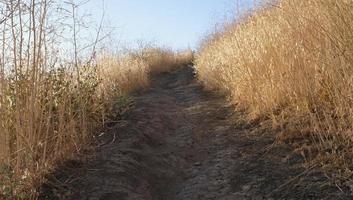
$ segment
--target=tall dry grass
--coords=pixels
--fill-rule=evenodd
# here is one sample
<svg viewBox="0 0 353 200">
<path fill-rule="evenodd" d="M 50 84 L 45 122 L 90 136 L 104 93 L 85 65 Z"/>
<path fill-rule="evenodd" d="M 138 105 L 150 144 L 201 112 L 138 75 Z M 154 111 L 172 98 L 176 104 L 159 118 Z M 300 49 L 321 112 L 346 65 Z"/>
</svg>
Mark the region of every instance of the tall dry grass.
<svg viewBox="0 0 353 200">
<path fill-rule="evenodd" d="M 108 52 L 102 53 L 97 60 L 97 66 L 102 82 L 102 91 L 113 91 L 114 94 L 120 95 L 125 94 L 144 87 L 148 86 L 149 82 L 149 77 L 154 74 L 166 72 L 169 72 L 179 67 L 191 64 L 193 60 L 193 52 L 190 50 L 186 50 L 178 52 L 167 48 L 162 48 L 150 46 L 140 49 L 126 52 L 120 55 Z M 113 89 L 107 89 L 107 87 L 119 88 L 119 92 Z"/>
<path fill-rule="evenodd" d="M 269 2 L 254 12 L 228 26 L 221 32 L 215 34 L 204 41 L 196 58 L 196 67 L 199 80 L 207 87 L 211 89 L 218 89 L 230 95 L 232 100 L 248 110 L 251 117 L 261 117 L 272 118 L 274 127 L 281 127 L 284 133 L 278 138 L 286 139 L 305 138 L 299 142 L 304 146 L 311 146 L 312 157 L 323 158 L 322 162 L 341 168 L 346 175 L 351 174 L 353 131 L 353 17 L 353 2 L 348 0 L 282 0 L 276 2 Z"/>
<path fill-rule="evenodd" d="M 118 55 L 117 53 L 105 52 L 100 55 L 97 60 L 97 66 L 99 78 L 102 82 L 99 86 L 99 94 L 104 102 L 108 103 L 104 109 L 109 113 L 115 111 L 109 111 L 109 109 L 115 108 L 115 101 L 111 101 L 111 99 L 116 99 L 134 91 L 148 87 L 150 78 L 152 75 L 165 72 L 169 72 L 178 68 L 192 63 L 194 56 L 192 50 L 186 50 L 178 52 L 167 48 L 162 48 L 150 46 L 136 50 L 130 51 Z"/>
<path fill-rule="evenodd" d="M 167 72 L 171 71 L 176 68 L 185 65 L 190 64 L 193 59 L 193 53 L 191 50 L 187 50 L 179 52 L 174 51 L 170 49 L 164 48 L 146 48 L 139 52 L 139 57 L 140 57 L 147 62 L 151 69 L 151 72 L 154 73 Z"/>
<path fill-rule="evenodd" d="M 2 130 L 0 136 L 0 175 L 0 197 L 12 199 L 16 198 L 35 199 L 38 193 L 37 188 L 44 181 L 44 176 L 56 166 L 66 160 L 74 159 L 84 151 L 91 146 L 96 131 L 109 121 L 119 119 L 115 119 L 123 105 L 118 100 L 127 96 L 130 92 L 147 87 L 149 83 L 149 78 L 154 69 L 147 60 L 128 55 L 124 56 L 111 54 L 100 55 L 95 66 L 77 68 L 79 72 L 63 68 L 54 69 L 49 71 L 38 71 L 38 79 L 34 80 L 31 76 L 25 74 L 11 75 L 2 80 L 0 105 L 1 113 L 0 123 Z M 170 70 L 169 66 L 175 64 L 162 61 L 167 66 L 165 70 L 158 66 L 158 72 Z M 152 62 L 159 61 L 155 57 Z M 77 73 L 81 75 L 77 81 Z"/>
<path fill-rule="evenodd" d="M 114 120 L 123 104 L 117 100 L 123 98 L 133 91 L 148 86 L 150 73 L 168 71 L 173 66 L 182 64 L 182 55 L 166 49 L 156 48 L 139 50 L 122 54 L 98 52 L 97 43 L 87 44 L 80 41 L 79 28 L 81 18 L 77 15 L 79 6 L 73 0 L 65 1 L 65 12 L 70 13 L 65 17 L 53 14 L 56 10 L 64 10 L 62 6 L 46 0 L 5 0 L 0 2 L 0 115 L 0 199 L 36 199 L 38 194 L 38 188 L 45 179 L 45 175 L 49 173 L 59 164 L 70 159 L 75 159 L 93 144 L 96 131 L 104 126 L 107 121 Z M 62 38 L 66 38 L 67 34 L 72 34 L 71 40 L 64 45 L 60 44 Z M 64 33 L 57 24 L 64 27 L 63 23 L 69 23 L 66 28 L 70 31 Z M 82 52 L 80 46 L 84 46 L 92 55 Z M 154 56 L 142 56 L 146 50 Z M 57 20 L 63 18 L 63 22 Z M 62 51 L 70 55 L 66 56 Z"/>
</svg>

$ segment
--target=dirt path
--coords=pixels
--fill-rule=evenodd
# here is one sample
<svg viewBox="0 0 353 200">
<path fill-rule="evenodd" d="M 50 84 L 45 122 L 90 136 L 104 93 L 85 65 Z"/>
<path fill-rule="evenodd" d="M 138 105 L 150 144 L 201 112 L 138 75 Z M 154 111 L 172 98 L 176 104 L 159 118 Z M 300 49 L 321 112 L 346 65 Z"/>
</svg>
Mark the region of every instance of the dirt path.
<svg viewBox="0 0 353 200">
<path fill-rule="evenodd" d="M 154 78 L 151 88 L 134 96 L 134 105 L 130 112 L 124 116 L 124 120 L 120 122 L 107 132 L 105 141 L 116 141 L 101 147 L 98 153 L 90 159 L 87 164 L 74 164 L 59 173 L 57 180 L 63 184 L 57 193 L 63 195 L 59 199 L 86 200 L 219 200 L 227 200 L 294 199 L 351 199 L 336 188 L 329 185 L 323 175 L 314 170 L 308 171 L 301 166 L 303 162 L 300 156 L 291 153 L 291 149 L 279 145 L 273 146 L 275 134 L 257 122 L 249 124 L 244 121 L 244 114 L 240 112 L 235 112 L 233 107 L 227 104 L 223 97 L 204 92 L 194 79 L 191 67 L 186 67 L 175 72 L 164 74 Z"/>
</svg>

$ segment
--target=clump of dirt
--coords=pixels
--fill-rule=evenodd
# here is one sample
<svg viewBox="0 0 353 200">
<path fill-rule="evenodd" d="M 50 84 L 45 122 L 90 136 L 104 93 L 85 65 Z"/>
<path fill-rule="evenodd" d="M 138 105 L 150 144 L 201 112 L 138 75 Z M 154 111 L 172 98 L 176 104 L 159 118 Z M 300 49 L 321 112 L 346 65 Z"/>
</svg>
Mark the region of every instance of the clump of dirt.
<svg viewBox="0 0 353 200">
<path fill-rule="evenodd" d="M 85 162 L 72 164 L 63 169 L 59 169 L 55 176 L 60 186 L 46 186 L 41 199 L 104 200 L 189 200 L 222 199 L 227 200 L 242 199 L 246 200 L 265 199 L 352 199 L 328 182 L 323 174 L 314 167 L 304 169 L 302 157 L 293 153 L 289 145 L 273 145 L 276 133 L 261 122 L 246 122 L 244 113 L 238 111 L 220 95 L 203 91 L 201 87 L 194 79 L 193 69 L 189 66 L 170 73 L 161 74 L 154 77 L 151 88 L 147 90 L 134 95 L 134 106 L 130 111 L 122 116 L 122 120 L 103 134 L 104 145 Z"/>
</svg>

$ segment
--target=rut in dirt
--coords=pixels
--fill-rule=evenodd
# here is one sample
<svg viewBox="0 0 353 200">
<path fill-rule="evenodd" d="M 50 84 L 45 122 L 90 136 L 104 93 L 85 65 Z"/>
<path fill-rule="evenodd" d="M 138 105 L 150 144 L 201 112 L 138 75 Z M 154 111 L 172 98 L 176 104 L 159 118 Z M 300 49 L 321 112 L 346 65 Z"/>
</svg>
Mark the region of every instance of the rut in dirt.
<svg viewBox="0 0 353 200">
<path fill-rule="evenodd" d="M 206 200 L 299 199 L 351 199 L 329 183 L 323 175 L 314 169 L 308 170 L 302 167 L 304 162 L 301 157 L 293 153 L 289 145 L 274 145 L 276 131 L 268 128 L 259 122 L 246 122 L 244 113 L 238 111 L 226 101 L 225 97 L 211 92 L 205 92 L 195 79 L 192 66 L 188 66 L 173 72 L 163 74 L 153 77 L 151 86 L 148 90 L 134 94 L 134 104 L 130 111 L 124 115 L 122 120 L 107 131 L 104 137 L 107 144 L 101 147 L 97 153 L 85 163 L 75 164 L 58 170 L 56 178 L 61 184 L 60 188 L 50 186 L 48 194 L 58 193 L 57 199 L 88 200 Z M 43 196 L 42 200 L 54 198 Z"/>
</svg>

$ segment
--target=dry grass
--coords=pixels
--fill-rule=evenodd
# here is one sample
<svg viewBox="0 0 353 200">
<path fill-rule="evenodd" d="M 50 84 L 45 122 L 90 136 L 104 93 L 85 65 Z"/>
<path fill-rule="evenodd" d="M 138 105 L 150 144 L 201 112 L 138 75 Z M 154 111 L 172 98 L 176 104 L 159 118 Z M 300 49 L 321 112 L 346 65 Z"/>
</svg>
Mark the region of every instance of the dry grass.
<svg viewBox="0 0 353 200">
<path fill-rule="evenodd" d="M 190 61 L 192 54 L 188 53 L 179 53 L 163 48 L 150 47 L 122 54 L 100 52 L 98 41 L 105 37 L 98 35 L 103 31 L 99 29 L 91 44 L 83 35 L 87 25 L 81 21 L 84 17 L 78 15 L 80 6 L 73 0 L 69 0 L 59 4 L 44 0 L 29 1 L 25 0 L 2 0 L 0 6 L 0 101 L 0 199 L 36 199 L 38 194 L 38 188 L 45 179 L 45 175 L 51 172 L 56 166 L 70 159 L 75 159 L 92 145 L 97 130 L 101 129 L 108 120 L 116 121 L 120 111 L 125 105 L 128 93 L 148 86 L 150 74 L 168 71 Z"/>
<path fill-rule="evenodd" d="M 121 55 L 98 52 L 95 44 L 78 43 L 79 36 L 77 29 L 80 24 L 76 15 L 78 7 L 72 0 L 65 3 L 72 9 L 71 17 L 66 15 L 63 19 L 72 18 L 72 24 L 68 25 L 69 34 L 73 34 L 73 40 L 61 47 L 58 41 L 68 35 L 60 35 L 64 29 L 56 27 L 57 22 L 56 15 L 51 16 L 52 12 L 63 9 L 50 1 L 43 0 L 33 1 L 20 1 L 5 0 L 0 2 L 0 16 L 1 20 L 0 45 L 0 161 L 0 199 L 35 199 L 38 194 L 38 188 L 44 180 L 44 176 L 59 164 L 71 159 L 75 159 L 92 145 L 97 130 L 103 127 L 108 120 L 115 120 L 121 107 L 126 106 L 118 98 L 124 98 L 131 92 L 148 86 L 149 75 L 153 72 L 170 71 L 174 66 L 182 64 L 184 56 L 166 49 L 156 48 L 149 48 Z M 80 52 L 80 44 L 91 51 L 93 56 L 79 56 L 88 52 Z M 60 53 L 64 47 L 71 53 L 69 58 Z M 143 57 L 144 52 L 149 52 L 151 56 Z M 61 24 L 70 22 L 65 21 Z"/>
<path fill-rule="evenodd" d="M 82 151 L 82 150 L 90 141 L 92 136 L 91 132 L 98 126 L 96 106 L 96 97 L 95 92 L 98 82 L 94 75 L 90 72 L 82 70 L 79 82 L 73 78 L 70 72 L 63 69 L 58 69 L 47 72 L 38 71 L 38 77 L 35 79 L 31 76 L 22 73 L 7 79 L 3 83 L 1 104 L 2 116 L 0 120 L 1 129 L 1 133 L 0 137 L 2 142 L 0 146 L 1 150 L 1 183 L 0 194 L 14 198 L 27 197 L 31 194 L 36 195 L 34 190 L 27 191 L 40 184 L 42 180 L 42 175 L 47 173 L 51 168 L 55 164 L 66 159 L 70 159 Z"/>
<path fill-rule="evenodd" d="M 130 51 L 120 55 L 107 52 L 100 55 L 97 60 L 97 65 L 99 80 L 101 80 L 98 90 L 98 92 L 102 102 L 105 102 L 102 108 L 107 115 L 114 114 L 115 105 L 118 98 L 123 97 L 134 91 L 145 88 L 149 85 L 149 78 L 152 74 L 168 72 L 177 68 L 191 63 L 194 54 L 189 50 L 180 52 L 179 53 L 165 48 L 149 47 L 138 50 Z M 104 122 L 107 116 L 103 115 Z"/>
<path fill-rule="evenodd" d="M 151 72 L 156 73 L 167 71 L 182 63 L 184 56 L 165 50 L 159 49 L 155 53 L 152 48 L 153 57 L 147 57 L 135 56 L 144 54 L 145 50 L 119 55 L 105 53 L 100 55 L 94 66 L 81 66 L 77 68 L 78 71 L 67 68 L 59 68 L 48 71 L 37 70 L 38 75 L 36 79 L 24 72 L 12 73 L 1 79 L 0 97 L 0 108 L 1 112 L 0 123 L 1 128 L 0 141 L 0 197 L 9 199 L 18 198 L 35 199 L 37 194 L 37 187 L 44 181 L 43 177 L 58 164 L 69 159 L 74 159 L 92 144 L 95 131 L 107 122 L 117 115 L 122 105 L 118 98 L 123 98 L 131 92 L 148 86 Z M 25 67 L 33 70 L 32 65 Z"/>
<path fill-rule="evenodd" d="M 149 76 L 153 74 L 171 71 L 181 66 L 184 66 L 191 63 L 193 59 L 193 52 L 190 50 L 176 52 L 166 48 L 149 47 L 134 51 L 119 55 L 108 53 L 104 53 L 98 58 L 97 63 L 102 82 L 103 80 L 102 86 L 104 87 L 103 91 L 107 91 L 107 87 L 119 88 L 119 91 L 114 91 L 114 89 L 108 89 L 108 91 L 112 91 L 116 94 L 125 94 L 134 91 L 134 90 L 148 86 Z"/>
<path fill-rule="evenodd" d="M 131 54 L 132 55 L 145 61 L 150 68 L 152 74 L 155 73 L 167 72 L 171 71 L 176 68 L 185 65 L 190 64 L 193 59 L 193 53 L 191 50 L 187 50 L 179 52 L 177 52 L 167 48 L 148 47 L 136 52 Z"/>
<path fill-rule="evenodd" d="M 224 28 L 223 32 L 217 33 L 204 41 L 195 62 L 199 80 L 209 89 L 218 89 L 230 95 L 232 100 L 248 110 L 251 118 L 263 117 L 272 118 L 274 127 L 282 127 L 286 134 L 278 137 L 284 139 L 306 138 L 300 143 L 310 143 L 316 157 L 326 158 L 322 164 L 331 163 L 327 166 L 335 166 L 341 168 L 345 175 L 351 175 L 353 131 L 353 14 L 353 2 L 348 0 L 282 0 L 275 4 L 266 6 Z"/>
</svg>

